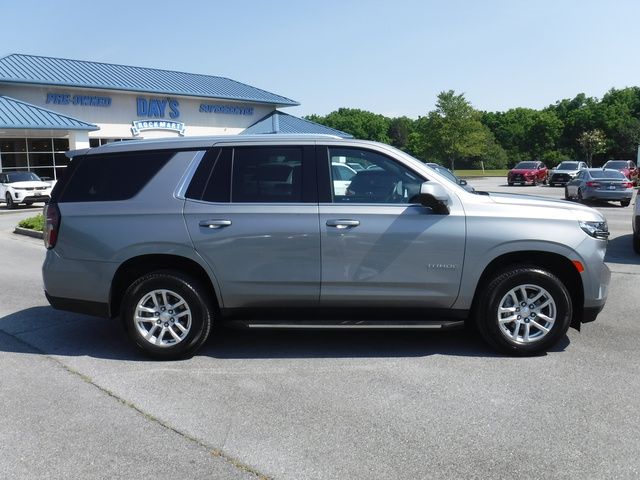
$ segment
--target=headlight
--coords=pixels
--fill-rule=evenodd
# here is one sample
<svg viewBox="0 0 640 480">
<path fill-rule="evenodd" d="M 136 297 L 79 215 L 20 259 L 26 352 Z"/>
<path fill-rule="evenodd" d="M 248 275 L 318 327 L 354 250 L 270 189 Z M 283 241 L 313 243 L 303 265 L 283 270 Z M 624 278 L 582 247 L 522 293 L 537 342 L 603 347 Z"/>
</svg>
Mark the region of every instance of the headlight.
<svg viewBox="0 0 640 480">
<path fill-rule="evenodd" d="M 581 229 L 590 236 L 594 238 L 601 239 L 607 239 L 610 235 L 606 221 L 599 222 L 591 221 L 580 221 L 579 224 Z"/>
</svg>

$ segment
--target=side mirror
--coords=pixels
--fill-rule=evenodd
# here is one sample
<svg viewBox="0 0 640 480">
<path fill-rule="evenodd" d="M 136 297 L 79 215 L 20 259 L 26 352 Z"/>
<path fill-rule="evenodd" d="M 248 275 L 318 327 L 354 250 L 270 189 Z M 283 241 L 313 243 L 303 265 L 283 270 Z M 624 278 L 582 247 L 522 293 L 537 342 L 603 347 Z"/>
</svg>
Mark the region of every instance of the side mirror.
<svg viewBox="0 0 640 480">
<path fill-rule="evenodd" d="M 448 206 L 450 199 L 449 194 L 442 185 L 432 182 L 425 182 L 421 184 L 420 193 L 415 197 L 412 200 L 424 206 L 432 209 L 435 214 L 450 214 Z"/>
<path fill-rule="evenodd" d="M 462 186 L 466 186 L 467 185 L 467 181 L 463 179 L 459 179 L 458 182 L 458 184 Z"/>
</svg>

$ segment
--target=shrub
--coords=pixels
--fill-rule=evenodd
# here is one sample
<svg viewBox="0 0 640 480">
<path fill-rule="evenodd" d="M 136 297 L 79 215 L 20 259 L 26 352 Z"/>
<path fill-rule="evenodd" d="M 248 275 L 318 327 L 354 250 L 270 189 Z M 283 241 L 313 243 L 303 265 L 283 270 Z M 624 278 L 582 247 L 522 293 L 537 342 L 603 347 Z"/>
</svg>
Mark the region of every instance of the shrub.
<svg viewBox="0 0 640 480">
<path fill-rule="evenodd" d="M 18 227 L 39 231 L 43 231 L 44 223 L 44 218 L 42 214 L 25 219 L 19 222 Z"/>
</svg>

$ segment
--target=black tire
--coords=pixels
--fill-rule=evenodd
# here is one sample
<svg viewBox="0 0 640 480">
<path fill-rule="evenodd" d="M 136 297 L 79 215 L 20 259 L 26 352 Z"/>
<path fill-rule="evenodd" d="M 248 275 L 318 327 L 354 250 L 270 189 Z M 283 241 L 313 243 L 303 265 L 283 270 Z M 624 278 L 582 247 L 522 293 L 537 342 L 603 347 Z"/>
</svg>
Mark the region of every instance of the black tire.
<svg viewBox="0 0 640 480">
<path fill-rule="evenodd" d="M 150 357 L 162 360 L 170 360 L 190 357 L 204 344 L 210 333 L 215 309 L 212 299 L 213 292 L 209 292 L 199 281 L 178 271 L 167 270 L 152 272 L 141 277 L 128 288 L 124 296 L 122 314 L 122 320 L 129 336 L 136 345 Z M 135 321 L 135 317 L 138 304 L 146 296 L 156 290 L 167 290 L 181 297 L 185 303 L 185 307 L 179 308 L 189 309 L 191 315 L 184 315 L 191 320 L 188 331 L 180 341 L 172 345 L 164 346 L 159 346 L 144 338 Z M 159 323 L 156 329 L 165 326 L 173 327 L 179 321 L 171 317 L 171 326 L 168 325 L 168 318 L 161 319 L 149 313 L 150 318 L 157 318 Z M 169 330 L 161 336 L 164 340 L 172 341 Z M 154 322 L 149 322 L 150 331 L 154 326 Z M 163 310 L 163 316 L 168 314 Z M 176 316 L 180 315 L 179 311 Z"/>
<path fill-rule="evenodd" d="M 621 200 L 620 203 L 622 207 L 626 207 L 630 205 L 631 201 L 631 199 L 623 199 L 625 200 Z"/>
<path fill-rule="evenodd" d="M 570 325 L 573 311 L 571 297 L 566 287 L 557 277 L 548 271 L 534 266 L 514 266 L 507 270 L 503 270 L 492 276 L 487 285 L 480 294 L 479 300 L 476 311 L 476 322 L 479 330 L 485 341 L 499 352 L 521 356 L 533 355 L 544 352 L 557 343 L 566 333 Z M 500 304 L 512 289 L 516 289 L 521 285 L 525 285 L 543 289 L 549 294 L 555 304 L 555 321 L 547 333 L 535 329 L 533 319 L 527 329 L 534 328 L 534 332 L 542 334 L 541 338 L 528 343 L 509 337 L 502 330 L 498 320 Z M 530 323 L 528 318 L 513 326 L 513 333 L 518 328 L 519 333 L 523 328 L 523 322 Z"/>
<path fill-rule="evenodd" d="M 25 206 L 32 206 L 34 202 L 28 201 L 24 203 L 27 205 Z"/>
<path fill-rule="evenodd" d="M 515 184 L 512 182 L 508 182 L 508 186 L 512 186 Z"/>
<path fill-rule="evenodd" d="M 543 180 L 543 184 L 546 185 L 548 184 L 548 179 L 546 176 Z"/>
<path fill-rule="evenodd" d="M 571 198 L 569 194 L 568 189 L 566 186 L 564 192 L 565 190 L 564 196 L 565 194 L 565 200 L 571 200 Z"/>
<path fill-rule="evenodd" d="M 640 254 L 640 234 L 638 234 L 634 233 L 632 238 L 633 248 L 633 249 L 636 254 Z"/>
<path fill-rule="evenodd" d="M 15 209 L 16 207 L 16 205 L 10 193 L 7 192 L 6 195 L 6 201 L 7 209 Z"/>
<path fill-rule="evenodd" d="M 576 197 L 578 202 L 582 203 L 584 202 L 584 198 L 583 198 L 581 189 L 579 188 L 578 187 L 577 193 L 577 197 Z"/>
</svg>

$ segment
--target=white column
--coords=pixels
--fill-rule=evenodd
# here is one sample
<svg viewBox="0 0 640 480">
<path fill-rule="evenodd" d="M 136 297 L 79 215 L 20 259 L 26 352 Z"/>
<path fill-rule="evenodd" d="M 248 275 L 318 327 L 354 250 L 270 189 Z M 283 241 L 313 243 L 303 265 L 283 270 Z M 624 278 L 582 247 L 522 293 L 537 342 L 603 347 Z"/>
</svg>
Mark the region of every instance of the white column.
<svg viewBox="0 0 640 480">
<path fill-rule="evenodd" d="M 70 150 L 76 150 L 80 149 L 89 148 L 89 139 L 87 131 L 71 131 L 69 134 L 69 146 Z"/>
</svg>

